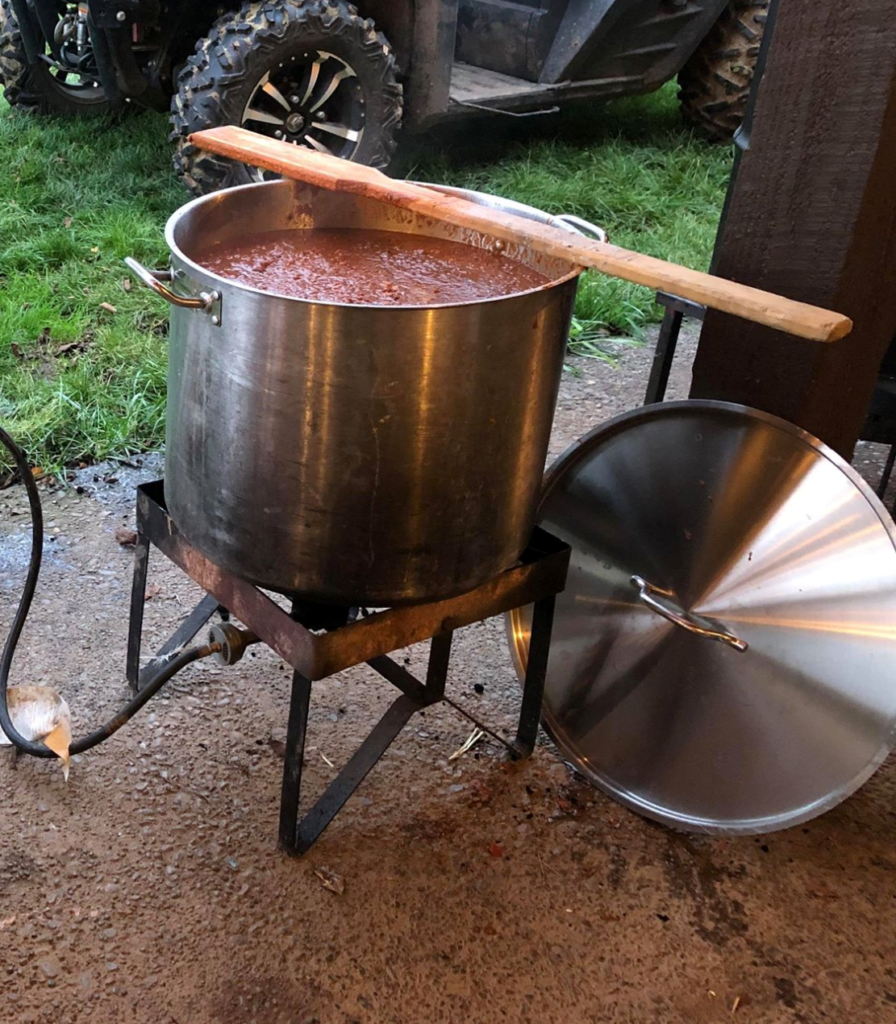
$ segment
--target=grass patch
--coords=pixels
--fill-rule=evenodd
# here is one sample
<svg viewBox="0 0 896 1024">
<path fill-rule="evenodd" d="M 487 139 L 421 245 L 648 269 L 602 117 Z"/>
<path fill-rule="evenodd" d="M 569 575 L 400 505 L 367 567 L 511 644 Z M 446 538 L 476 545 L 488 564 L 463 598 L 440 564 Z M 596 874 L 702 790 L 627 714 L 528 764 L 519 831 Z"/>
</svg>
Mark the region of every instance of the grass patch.
<svg viewBox="0 0 896 1024">
<path fill-rule="evenodd" d="M 143 113 L 117 124 L 104 121 L 81 122 L 31 117 L 10 111 L 0 98 L 0 413 L 0 419 L 27 450 L 32 461 L 52 471 L 75 461 L 103 458 L 158 446 L 163 440 L 167 307 L 137 284 L 127 290 L 123 256 L 133 255 L 148 265 L 163 265 L 168 257 L 161 233 L 166 218 L 188 198 L 172 173 L 165 117 Z M 494 148 L 495 128 L 459 133 L 410 170 L 413 177 L 490 191 L 555 212 L 571 212 L 605 226 L 616 243 L 702 269 L 708 264 L 731 159 L 729 149 L 707 146 L 681 125 L 671 88 L 655 95 L 565 116 L 559 137 L 519 137 Z M 587 275 L 580 288 L 572 343 L 585 354 L 600 355 L 603 336 L 636 334 L 659 317 L 649 290 L 597 275 Z M 479 151 L 465 156 L 461 140 L 475 135 Z"/>
<path fill-rule="evenodd" d="M 130 254 L 153 266 L 167 259 L 161 225 L 185 197 L 171 170 L 164 120 L 150 115 L 126 119 L 121 125 L 103 121 L 78 122 L 33 117 L 10 111 L 0 98 L 0 365 L 0 419 L 27 451 L 31 460 L 51 471 L 77 460 L 98 458 L 159 445 L 163 438 L 167 346 L 165 337 L 167 309 L 141 287 L 124 288 L 128 274 L 121 260 Z"/>
</svg>

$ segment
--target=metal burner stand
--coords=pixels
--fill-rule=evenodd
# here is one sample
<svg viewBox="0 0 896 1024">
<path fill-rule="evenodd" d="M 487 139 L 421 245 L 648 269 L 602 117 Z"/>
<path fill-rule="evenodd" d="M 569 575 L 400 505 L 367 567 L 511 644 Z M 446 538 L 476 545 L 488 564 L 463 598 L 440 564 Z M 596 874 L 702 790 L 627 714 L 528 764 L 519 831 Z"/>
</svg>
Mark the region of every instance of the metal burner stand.
<svg viewBox="0 0 896 1024">
<path fill-rule="evenodd" d="M 564 589 L 570 555 L 570 547 L 537 527 L 519 564 L 473 590 L 455 598 L 383 611 L 352 621 L 352 610 L 294 601 L 289 614 L 260 589 L 213 564 L 187 542 L 166 510 L 162 480 L 137 488 L 137 540 L 128 638 L 127 677 L 134 691 L 156 666 L 139 667 L 149 548 L 154 545 L 207 593 L 159 652 L 161 658 L 189 642 L 217 610 L 226 618 L 232 614 L 294 668 L 281 798 L 279 834 L 281 846 L 293 856 L 307 852 L 415 712 L 445 700 L 508 748 L 514 758 L 527 758 L 534 748 L 540 717 L 556 595 Z M 528 662 L 516 740 L 510 744 L 444 695 L 452 636 L 455 629 L 534 603 Z M 402 692 L 305 817 L 299 818 L 302 766 L 312 682 L 365 662 Z M 388 653 L 425 640 L 432 640 L 425 683 L 420 681 L 389 657 Z"/>
</svg>

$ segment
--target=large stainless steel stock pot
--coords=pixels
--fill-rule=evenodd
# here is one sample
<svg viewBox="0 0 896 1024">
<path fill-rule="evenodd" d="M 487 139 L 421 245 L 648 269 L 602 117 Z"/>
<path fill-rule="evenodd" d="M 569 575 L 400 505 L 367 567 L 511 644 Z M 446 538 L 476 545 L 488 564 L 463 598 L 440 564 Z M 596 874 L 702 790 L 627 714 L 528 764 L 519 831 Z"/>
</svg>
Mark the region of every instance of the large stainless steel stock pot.
<svg viewBox="0 0 896 1024">
<path fill-rule="evenodd" d="M 544 273 L 550 282 L 535 290 L 500 298 L 424 308 L 320 303 L 264 293 L 212 274 L 195 261 L 197 250 L 251 231 L 319 227 L 375 228 L 445 237 L 475 246 L 502 247 L 490 237 L 432 221 L 355 196 L 322 191 L 290 181 L 274 181 L 215 193 L 190 202 L 172 216 L 165 231 L 171 254 L 171 271 L 151 272 L 129 260 L 138 276 L 171 302 L 165 496 L 173 516 L 190 542 L 221 567 L 260 585 L 318 601 L 383 605 L 449 596 L 474 587 L 514 562 L 529 538 L 539 494 L 579 268 L 519 246 L 506 254 Z M 469 194 L 474 200 L 556 224 L 557 218 L 492 197 Z"/>
</svg>

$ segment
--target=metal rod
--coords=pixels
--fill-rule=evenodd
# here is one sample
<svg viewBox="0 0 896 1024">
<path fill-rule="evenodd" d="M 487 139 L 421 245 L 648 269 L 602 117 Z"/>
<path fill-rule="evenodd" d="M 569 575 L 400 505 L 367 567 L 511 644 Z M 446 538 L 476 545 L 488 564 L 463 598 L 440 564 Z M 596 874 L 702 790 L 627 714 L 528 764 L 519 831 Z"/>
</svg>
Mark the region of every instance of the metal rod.
<svg viewBox="0 0 896 1024">
<path fill-rule="evenodd" d="M 195 607 L 174 633 L 158 651 L 152 660 L 139 671 L 137 688 L 141 689 L 146 680 L 151 679 L 158 667 L 158 663 L 190 642 L 218 609 L 219 605 L 216 599 L 207 594 Z"/>
<path fill-rule="evenodd" d="M 476 718 L 473 714 L 444 694 L 444 689 L 438 697 L 433 696 L 428 685 L 424 687 L 414 676 L 387 656 L 382 656 L 371 660 L 366 663 L 404 693 L 423 707 L 439 702 L 444 702 L 503 746 L 511 753 L 515 753 L 514 746 Z"/>
<path fill-rule="evenodd" d="M 554 595 L 534 602 L 528 659 L 519 724 L 514 749 L 517 758 L 523 759 L 531 755 L 536 742 L 541 713 L 547 670 L 554 613 L 555 599 Z"/>
<path fill-rule="evenodd" d="M 683 317 L 682 312 L 667 306 L 662 322 L 655 350 L 645 397 L 645 404 L 652 404 L 663 401 L 667 387 Z"/>
<path fill-rule="evenodd" d="M 516 749 L 514 745 L 499 735 L 483 723 L 470 712 L 450 698 L 444 696 L 443 701 L 475 725 L 482 731 L 490 736 L 500 744 L 506 748 L 512 755 L 516 756 Z"/>
<path fill-rule="evenodd" d="M 434 696 L 428 685 L 424 687 L 414 676 L 387 656 L 383 656 L 369 660 L 367 664 L 403 692 L 424 707 L 439 702 L 444 702 L 514 754 L 514 746 L 483 723 L 461 705 L 445 695 L 443 688 L 440 696 Z"/>
<path fill-rule="evenodd" d="M 132 692 L 136 693 L 139 687 L 140 661 L 147 575 L 150 543 L 148 538 L 138 531 L 134 557 L 134 566 L 131 595 L 126 669 L 126 677 Z"/>
<path fill-rule="evenodd" d="M 385 654 L 376 658 L 368 660 L 367 664 L 397 688 L 423 706 L 429 702 L 425 687 L 409 672 Z"/>
<path fill-rule="evenodd" d="M 428 696 L 434 701 L 442 700 L 444 696 L 451 651 L 453 632 L 449 632 L 432 637 L 430 651 L 425 688 Z"/>
<path fill-rule="evenodd" d="M 294 671 L 287 731 L 286 747 L 281 794 L 281 804 L 279 830 L 280 844 L 287 853 L 294 854 L 299 853 L 298 838 L 299 810 L 305 744 L 312 683 L 304 674 Z"/>
<path fill-rule="evenodd" d="M 287 852 L 304 853 L 310 848 L 371 770 L 380 759 L 414 713 L 422 708 L 419 703 L 406 695 L 402 695 L 395 700 L 346 765 L 328 787 L 326 791 L 298 824 L 295 847 Z"/>
</svg>

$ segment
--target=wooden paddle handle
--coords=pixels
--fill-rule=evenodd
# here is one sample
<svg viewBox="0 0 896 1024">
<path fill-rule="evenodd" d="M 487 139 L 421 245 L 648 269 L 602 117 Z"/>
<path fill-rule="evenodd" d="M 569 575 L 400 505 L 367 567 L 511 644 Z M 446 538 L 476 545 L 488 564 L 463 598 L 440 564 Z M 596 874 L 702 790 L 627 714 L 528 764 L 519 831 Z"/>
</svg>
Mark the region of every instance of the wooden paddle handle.
<svg viewBox="0 0 896 1024">
<path fill-rule="evenodd" d="M 196 147 L 326 189 L 358 194 L 438 220 L 485 233 L 504 242 L 528 246 L 574 264 L 697 302 L 807 339 L 828 342 L 844 337 L 852 329 L 852 320 L 840 314 L 602 242 L 586 239 L 561 229 L 488 208 L 405 181 L 390 178 L 375 169 L 273 139 L 231 125 L 194 133 L 189 140 Z"/>
</svg>

